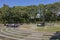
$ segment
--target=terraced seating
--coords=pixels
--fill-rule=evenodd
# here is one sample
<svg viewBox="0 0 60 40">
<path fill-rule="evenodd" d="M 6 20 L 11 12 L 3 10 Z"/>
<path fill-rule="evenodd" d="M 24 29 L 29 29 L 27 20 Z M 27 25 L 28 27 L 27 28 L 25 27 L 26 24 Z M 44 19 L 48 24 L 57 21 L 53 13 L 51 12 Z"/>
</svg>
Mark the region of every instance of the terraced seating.
<svg viewBox="0 0 60 40">
<path fill-rule="evenodd" d="M 12 34 L 21 35 L 19 34 L 23 35 L 21 34 L 28 34 L 26 35 L 32 34 L 28 31 L 27 33 L 27 31 L 19 30 L 20 31 L 14 30 L 11 31 L 5 30 L 2 31 Z"/>
<path fill-rule="evenodd" d="M 0 34 L 0 36 L 2 36 L 6 38 L 7 38 L 18 40 L 22 40 L 20 39 L 25 40 L 49 40 L 49 38 L 55 33 L 53 32 L 49 33 L 51 32 L 33 32 L 29 30 L 23 30 L 10 28 L 5 28 L 7 29 L 1 29 Z"/>
<path fill-rule="evenodd" d="M 30 33 L 22 32 L 23 31 L 20 32 L 19 30 L 18 34 L 16 31 L 18 30 L 14 31 L 16 30 L 9 31 L 4 29 L 0 31 L 2 32 L 1 33 L 5 35 L 17 38 L 23 38 L 31 34 Z"/>
<path fill-rule="evenodd" d="M 0 40 L 16 40 L 14 39 L 8 38 L 0 36 Z"/>
<path fill-rule="evenodd" d="M 45 35 L 49 35 L 45 33 L 47 32 L 37 32 L 39 33 L 34 32 L 36 33 L 32 33 L 32 35 L 30 35 L 24 39 L 29 40 L 49 40 L 51 36 L 47 36 Z M 55 32 L 49 34 L 50 35 L 54 33 Z M 48 31 L 47 33 L 49 33 Z"/>
</svg>

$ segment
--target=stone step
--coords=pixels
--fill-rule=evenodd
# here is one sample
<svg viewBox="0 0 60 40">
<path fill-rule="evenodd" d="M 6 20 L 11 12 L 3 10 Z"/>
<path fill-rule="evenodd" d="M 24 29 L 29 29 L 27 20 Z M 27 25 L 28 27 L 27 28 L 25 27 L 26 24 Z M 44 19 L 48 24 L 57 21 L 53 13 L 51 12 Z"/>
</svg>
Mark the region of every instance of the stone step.
<svg viewBox="0 0 60 40">
<path fill-rule="evenodd" d="M 2 34 L 13 37 L 20 38 L 24 38 L 26 36 L 28 35 L 22 34 L 18 35 L 12 34 L 5 32 L 1 32 Z"/>
<path fill-rule="evenodd" d="M 24 30 L 25 31 L 21 30 L 19 31 L 17 30 L 13 30 L 15 31 L 11 30 L 13 31 L 9 30 L 10 31 L 3 29 L 3 31 L 14 34 L 30 34 L 32 32 L 28 31 L 28 32 Z"/>
</svg>

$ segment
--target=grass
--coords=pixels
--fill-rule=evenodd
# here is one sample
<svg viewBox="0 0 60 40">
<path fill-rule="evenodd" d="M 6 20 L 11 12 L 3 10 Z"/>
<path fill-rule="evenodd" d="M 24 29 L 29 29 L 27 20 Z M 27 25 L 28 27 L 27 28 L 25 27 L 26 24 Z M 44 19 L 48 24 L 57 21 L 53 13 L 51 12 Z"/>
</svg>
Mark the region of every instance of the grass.
<svg viewBox="0 0 60 40">
<path fill-rule="evenodd" d="M 31 29 L 33 31 L 37 31 L 41 32 L 39 31 L 46 32 L 53 32 L 60 31 L 60 26 L 57 25 L 55 28 L 55 26 L 47 27 L 49 26 L 41 27 L 37 27 L 36 29 L 32 29 L 30 28 L 34 25 L 28 24 L 30 25 L 22 25 L 22 27 L 20 28 L 24 29 L 24 28 L 28 30 Z M 36 24 L 35 23 L 35 25 L 36 25 Z"/>
<path fill-rule="evenodd" d="M 34 30 L 39 31 L 49 32 L 53 32 L 60 31 L 60 27 L 46 27 L 48 28 L 44 27 L 36 27 L 38 28 Z"/>
</svg>

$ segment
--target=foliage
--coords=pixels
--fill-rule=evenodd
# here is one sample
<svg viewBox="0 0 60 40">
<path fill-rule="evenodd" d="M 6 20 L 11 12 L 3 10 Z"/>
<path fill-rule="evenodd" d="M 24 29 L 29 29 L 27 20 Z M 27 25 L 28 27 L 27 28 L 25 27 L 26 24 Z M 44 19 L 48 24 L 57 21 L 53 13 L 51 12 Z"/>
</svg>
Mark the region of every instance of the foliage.
<svg viewBox="0 0 60 40">
<path fill-rule="evenodd" d="M 34 5 L 28 6 L 19 6 L 9 7 L 8 5 L 4 4 L 3 7 L 0 8 L 0 21 L 3 23 L 7 23 L 5 22 L 12 23 L 10 22 L 19 23 L 27 23 L 34 22 L 34 23 L 38 21 L 40 21 L 43 19 L 39 18 L 40 19 L 36 18 L 36 17 L 39 12 L 38 11 L 39 9 L 43 11 L 41 12 L 40 10 L 41 15 L 42 14 L 44 9 L 49 9 L 43 13 L 45 13 L 45 21 L 56 21 L 54 20 L 60 21 L 60 14 L 58 17 L 56 13 L 60 12 L 60 8 L 59 10 L 60 6 L 60 2 L 57 2 L 53 4 L 49 4 L 43 5 L 45 4 L 39 4 L 38 6 Z"/>
</svg>

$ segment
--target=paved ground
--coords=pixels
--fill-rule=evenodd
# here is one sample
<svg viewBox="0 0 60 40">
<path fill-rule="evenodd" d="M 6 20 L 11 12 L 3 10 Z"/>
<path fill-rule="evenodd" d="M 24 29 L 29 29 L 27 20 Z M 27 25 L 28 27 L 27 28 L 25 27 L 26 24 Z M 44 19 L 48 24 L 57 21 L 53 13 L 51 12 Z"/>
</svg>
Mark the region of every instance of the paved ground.
<svg viewBox="0 0 60 40">
<path fill-rule="evenodd" d="M 32 31 L 36 28 L 37 28 L 36 24 L 30 24 L 26 25 L 26 24 L 21 25 L 17 28 L 7 28 L 1 24 L 0 25 L 0 40 L 49 40 L 52 35 L 54 35 L 55 32 L 42 32 Z M 45 36 L 48 35 L 50 36 Z"/>
</svg>

